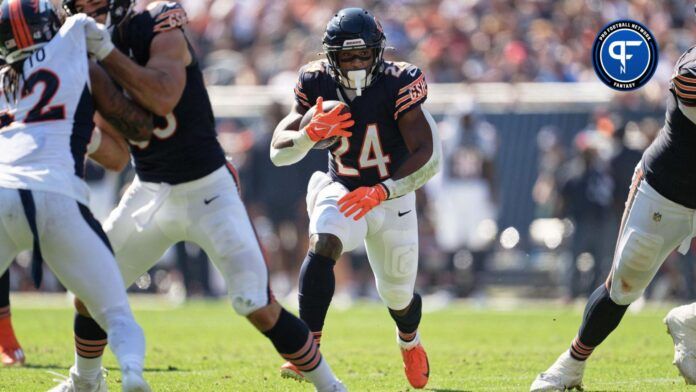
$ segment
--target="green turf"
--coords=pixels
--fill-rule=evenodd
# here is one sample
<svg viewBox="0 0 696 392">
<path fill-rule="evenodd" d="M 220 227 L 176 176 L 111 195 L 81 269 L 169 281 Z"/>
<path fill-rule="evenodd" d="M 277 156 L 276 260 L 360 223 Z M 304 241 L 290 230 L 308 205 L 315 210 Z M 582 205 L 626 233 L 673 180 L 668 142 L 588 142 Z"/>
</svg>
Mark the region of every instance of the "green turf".
<svg viewBox="0 0 696 392">
<path fill-rule="evenodd" d="M 543 371 L 566 348 L 576 332 L 581 316 L 581 308 L 521 307 L 511 311 L 484 310 L 465 305 L 456 305 L 443 310 L 425 314 L 420 329 L 430 358 L 431 377 L 428 389 L 436 391 L 524 391 L 538 372 Z M 137 318 L 145 330 L 148 343 L 145 374 L 155 391 L 309 391 L 311 386 L 278 378 L 278 367 L 282 362 L 266 339 L 240 318 L 223 302 L 194 302 L 178 307 L 137 299 L 133 302 Z M 672 346 L 661 320 L 668 308 L 646 310 L 639 314 L 627 314 L 622 325 L 593 355 L 585 375 L 586 391 L 669 391 L 688 390 L 671 363 Z M 405 391 L 410 389 L 402 373 L 399 352 L 395 343 L 393 324 L 385 310 L 378 305 L 366 304 L 343 311 L 331 310 L 325 329 L 322 349 L 337 374 L 352 391 Z M 29 362 L 25 368 L 0 369 L 0 391 L 41 391 L 53 386 L 51 371 L 65 374 L 72 361 L 72 316 L 65 300 L 46 302 L 39 298 L 31 301 L 18 300 L 13 310 L 13 319 L 17 333 L 24 347 Z M 108 353 L 105 361 L 110 389 L 119 390 L 119 374 L 113 354 Z"/>
</svg>

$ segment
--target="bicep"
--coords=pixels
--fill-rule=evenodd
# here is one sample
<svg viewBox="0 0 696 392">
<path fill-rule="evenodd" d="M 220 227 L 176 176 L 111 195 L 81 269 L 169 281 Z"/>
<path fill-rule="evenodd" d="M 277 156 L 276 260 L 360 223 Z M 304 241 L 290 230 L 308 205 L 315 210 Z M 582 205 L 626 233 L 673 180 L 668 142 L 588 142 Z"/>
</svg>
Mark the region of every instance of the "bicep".
<svg viewBox="0 0 696 392">
<path fill-rule="evenodd" d="M 422 148 L 432 150 L 433 146 L 433 141 L 432 130 L 420 106 L 401 115 L 398 121 L 399 129 L 408 149 L 412 152 Z"/>
<path fill-rule="evenodd" d="M 154 37 L 150 46 L 150 58 L 145 67 L 161 72 L 167 76 L 167 86 L 171 88 L 173 94 L 180 96 L 183 91 L 186 81 L 186 67 L 192 60 L 186 39 L 182 30 L 178 29 L 163 32 L 158 34 Z"/>
</svg>

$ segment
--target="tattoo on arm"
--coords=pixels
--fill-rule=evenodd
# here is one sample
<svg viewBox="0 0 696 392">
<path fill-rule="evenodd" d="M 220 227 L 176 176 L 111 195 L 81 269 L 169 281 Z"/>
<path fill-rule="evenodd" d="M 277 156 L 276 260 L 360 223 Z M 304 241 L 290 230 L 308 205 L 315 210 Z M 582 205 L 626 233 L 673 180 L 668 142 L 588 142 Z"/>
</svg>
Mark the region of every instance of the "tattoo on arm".
<svg viewBox="0 0 696 392">
<path fill-rule="evenodd" d="M 152 115 L 127 99 L 121 93 L 114 89 L 109 100 L 112 103 L 107 111 L 101 112 L 102 117 L 118 130 L 122 134 L 127 138 L 134 141 L 144 141 L 149 139 L 154 126 Z"/>
</svg>

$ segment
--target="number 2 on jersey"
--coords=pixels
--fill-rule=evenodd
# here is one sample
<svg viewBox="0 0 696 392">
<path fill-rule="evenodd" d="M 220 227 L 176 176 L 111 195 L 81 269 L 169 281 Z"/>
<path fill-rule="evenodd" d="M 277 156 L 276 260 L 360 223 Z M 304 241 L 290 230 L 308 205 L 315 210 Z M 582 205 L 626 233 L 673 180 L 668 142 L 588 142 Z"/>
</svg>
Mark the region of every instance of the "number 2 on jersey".
<svg viewBox="0 0 696 392">
<path fill-rule="evenodd" d="M 21 94 L 22 99 L 34 93 L 34 91 L 38 83 L 43 83 L 43 90 L 40 98 L 33 108 L 28 111 L 26 117 L 23 121 L 26 123 L 30 123 L 55 120 L 61 120 L 65 118 L 65 108 L 63 104 L 59 105 L 49 106 L 59 87 L 60 81 L 56 74 L 46 69 L 39 69 L 26 78 Z"/>
<path fill-rule="evenodd" d="M 360 152 L 358 162 L 360 170 L 372 167 L 376 167 L 379 173 L 380 178 L 385 178 L 389 176 L 389 171 L 387 166 L 391 161 L 390 155 L 384 155 L 378 132 L 378 128 L 376 124 L 368 124 Z M 343 176 L 359 176 L 359 170 L 346 165 L 341 161 L 341 157 L 349 150 L 349 143 L 348 138 L 343 137 L 338 148 L 334 151 L 335 161 L 337 165 L 338 173 Z"/>
<path fill-rule="evenodd" d="M 0 127 L 4 127 L 8 126 L 15 121 L 21 121 L 26 124 L 47 121 L 60 120 L 65 119 L 65 106 L 61 104 L 57 105 L 49 106 L 60 86 L 60 80 L 56 74 L 46 69 L 39 69 L 34 72 L 24 79 L 24 83 L 20 96 L 22 100 L 35 93 L 39 83 L 43 84 L 40 97 L 36 104 L 28 111 L 24 119 L 16 119 L 14 114 L 4 111 L 0 115 Z"/>
</svg>

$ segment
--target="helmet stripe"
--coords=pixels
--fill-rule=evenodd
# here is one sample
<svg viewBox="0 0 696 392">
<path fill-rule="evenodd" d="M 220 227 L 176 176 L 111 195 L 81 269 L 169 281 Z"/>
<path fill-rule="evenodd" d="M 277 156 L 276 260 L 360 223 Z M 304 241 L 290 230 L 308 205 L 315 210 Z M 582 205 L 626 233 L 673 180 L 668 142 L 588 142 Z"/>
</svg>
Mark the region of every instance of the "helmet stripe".
<svg viewBox="0 0 696 392">
<path fill-rule="evenodd" d="M 34 43 L 23 12 L 21 0 L 10 0 L 9 3 L 10 15 L 10 19 L 13 32 L 18 48 L 22 49 L 33 45 Z"/>
</svg>

